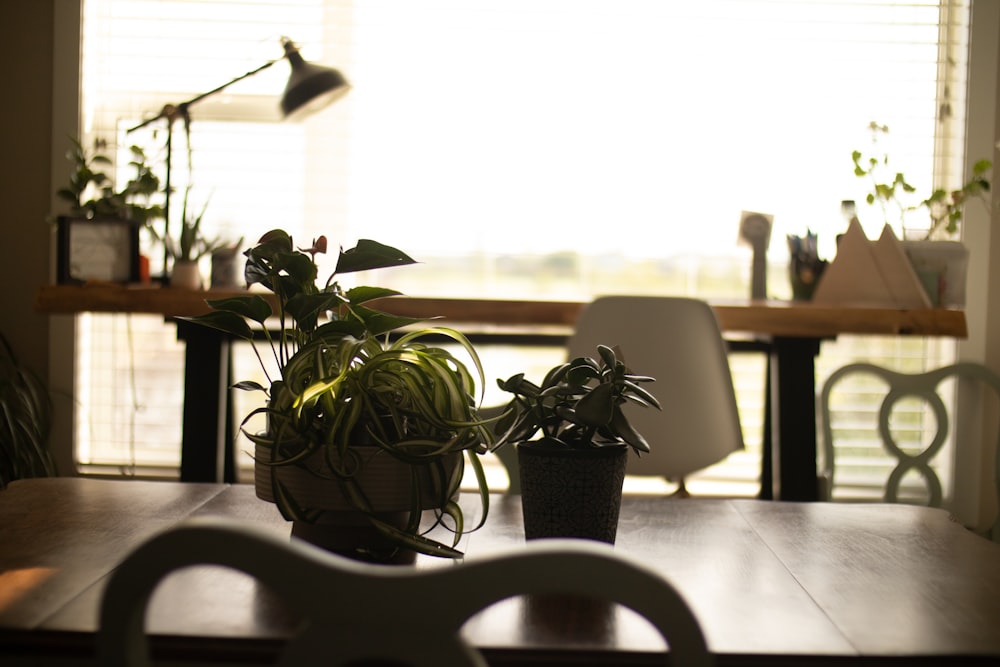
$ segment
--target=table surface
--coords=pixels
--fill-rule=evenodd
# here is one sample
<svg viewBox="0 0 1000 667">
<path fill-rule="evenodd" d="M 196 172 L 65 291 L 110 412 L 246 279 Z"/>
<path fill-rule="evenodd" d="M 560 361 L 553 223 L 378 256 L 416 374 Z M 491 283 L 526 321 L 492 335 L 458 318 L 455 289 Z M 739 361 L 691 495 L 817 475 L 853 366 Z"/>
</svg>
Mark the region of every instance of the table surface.
<svg viewBox="0 0 1000 667">
<path fill-rule="evenodd" d="M 616 551 L 650 565 L 676 585 L 692 606 L 721 665 L 864 664 L 898 661 L 894 664 L 1000 664 L 1000 546 L 967 531 L 942 510 L 900 505 L 862 505 L 628 496 L 624 499 Z M 51 656 L 91 655 L 100 596 L 109 573 L 134 546 L 189 516 L 221 516 L 262 525 L 284 537 L 290 531 L 273 506 L 254 498 L 252 486 L 71 478 L 17 481 L 0 493 L 0 650 L 5 665 L 16 664 L 16 655 Z M 292 627 L 293 616 L 242 574 L 202 566 L 170 575 L 154 596 L 147 623 L 155 648 L 179 659 L 193 654 L 254 660 L 271 656 Z M 472 619 L 462 630 L 493 664 L 524 664 L 529 660 L 565 657 L 596 664 L 649 664 L 650 653 L 663 647 L 657 633 L 627 609 L 571 615 L 550 609 L 540 617 L 524 599 L 513 599 L 492 606 Z M 494 496 L 487 525 L 462 543 L 468 559 L 515 548 L 523 541 L 518 497 Z M 419 557 L 417 567 L 451 566 L 451 562 Z"/>
<path fill-rule="evenodd" d="M 953 309 L 910 309 L 820 305 L 803 302 L 753 301 L 712 302 L 722 331 L 790 337 L 833 338 L 840 334 L 917 335 L 965 338 L 968 334 L 964 311 Z M 195 291 L 172 288 L 127 287 L 101 284 L 84 286 L 58 285 L 42 287 L 36 294 L 36 310 L 49 313 L 126 312 L 157 314 L 166 316 L 195 315 L 209 311 L 204 300 L 244 294 L 246 291 Z M 428 298 L 407 296 L 383 300 L 378 306 L 397 314 L 418 317 L 441 316 L 445 321 L 514 326 L 543 326 L 572 327 L 584 302 L 552 301 Z"/>
</svg>

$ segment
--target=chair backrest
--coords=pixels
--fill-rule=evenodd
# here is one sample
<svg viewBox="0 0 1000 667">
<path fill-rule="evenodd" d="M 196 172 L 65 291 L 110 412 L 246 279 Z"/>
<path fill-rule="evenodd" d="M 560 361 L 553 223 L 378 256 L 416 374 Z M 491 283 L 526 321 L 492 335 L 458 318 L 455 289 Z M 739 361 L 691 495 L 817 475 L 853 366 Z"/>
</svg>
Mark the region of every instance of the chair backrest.
<svg viewBox="0 0 1000 667">
<path fill-rule="evenodd" d="M 949 378 L 967 378 L 979 381 L 982 386 L 992 388 L 1000 399 L 1000 377 L 982 364 L 967 362 L 960 362 L 925 372 L 913 373 L 898 372 L 874 364 L 861 362 L 849 364 L 836 370 L 824 381 L 818 400 L 822 434 L 823 462 L 820 474 L 821 486 L 825 487 L 824 496 L 832 498 L 835 476 L 835 447 L 833 423 L 835 408 L 832 403 L 837 385 L 849 376 L 867 374 L 881 379 L 888 388 L 879 407 L 877 431 L 882 447 L 898 461 L 886 481 L 883 499 L 887 502 L 898 502 L 903 478 L 911 471 L 923 477 L 927 487 L 928 505 L 939 508 L 943 502 L 942 484 L 931 463 L 947 440 L 951 424 L 948 411 L 939 393 L 940 384 Z M 890 418 L 897 403 L 903 398 L 915 398 L 925 402 L 933 412 L 937 427 L 931 442 L 915 453 L 900 446 L 890 427 Z M 1000 500 L 1000 432 L 997 433 L 998 441 L 995 481 L 998 500 Z M 1000 511 L 993 529 L 994 539 L 1000 534 Z"/>
<path fill-rule="evenodd" d="M 635 296 L 604 296 L 596 299 L 583 309 L 568 344 L 569 357 L 594 356 L 598 344 L 620 347 L 627 365 L 639 374 L 653 376 L 657 381 L 647 386 L 664 406 L 662 411 L 626 406 L 630 422 L 649 440 L 651 452 L 640 457 L 630 456 L 627 473 L 634 475 L 661 476 L 676 480 L 716 463 L 745 445 L 725 343 L 713 309 L 705 301 L 683 297 Z"/>
<path fill-rule="evenodd" d="M 571 593 L 621 603 L 652 622 L 670 646 L 664 661 L 676 665 L 704 666 L 712 663 L 700 626 L 684 600 L 668 582 L 640 565 L 618 555 L 610 546 L 582 540 L 546 540 L 531 542 L 516 551 L 450 566 L 422 569 L 355 562 L 294 540 L 290 542 L 250 526 L 210 519 L 193 520 L 158 535 L 131 554 L 111 576 L 103 598 L 98 639 L 98 664 L 113 667 L 149 665 L 148 643 L 144 629 L 145 608 L 159 581 L 172 571 L 189 566 L 209 564 L 229 567 L 253 576 L 273 590 L 305 618 L 298 635 L 288 641 L 277 664 L 290 667 L 345 665 L 362 660 L 382 660 L 417 666 L 485 666 L 482 655 L 464 641 L 459 629 L 469 618 L 492 603 L 512 596 L 534 593 Z"/>
</svg>

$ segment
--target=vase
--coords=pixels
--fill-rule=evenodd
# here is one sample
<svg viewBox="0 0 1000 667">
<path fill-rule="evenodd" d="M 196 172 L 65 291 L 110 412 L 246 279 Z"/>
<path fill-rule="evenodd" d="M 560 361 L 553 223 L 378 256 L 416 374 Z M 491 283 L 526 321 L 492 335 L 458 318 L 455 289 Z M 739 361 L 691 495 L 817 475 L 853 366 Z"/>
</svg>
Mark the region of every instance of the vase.
<svg viewBox="0 0 1000 667">
<path fill-rule="evenodd" d="M 969 250 L 963 243 L 956 241 L 932 240 L 904 240 L 901 244 L 933 306 L 956 307 L 964 307 L 966 299 L 966 280 L 969 254 Z"/>
<path fill-rule="evenodd" d="M 275 485 L 280 484 L 283 491 L 300 508 L 314 515 L 310 521 L 293 520 L 291 535 L 332 552 L 359 560 L 386 563 L 411 563 L 415 558 L 415 552 L 404 549 L 373 526 L 371 519 L 346 496 L 320 451 L 293 465 L 271 465 L 272 448 L 256 445 L 255 450 L 254 484 L 257 497 L 268 502 L 276 502 Z M 355 479 L 370 504 L 373 517 L 400 530 L 406 526 L 413 503 L 414 479 L 417 475 L 421 492 L 419 510 L 440 507 L 444 488 L 457 488 L 464 470 L 463 452 L 454 452 L 443 457 L 445 479 L 435 472 L 436 466 L 410 464 L 399 460 L 377 446 L 350 447 L 356 464 Z"/>
<path fill-rule="evenodd" d="M 528 540 L 546 538 L 583 538 L 614 544 L 616 536 L 628 451 L 628 447 L 623 444 L 582 449 L 554 448 L 537 442 L 526 442 L 517 446 L 525 536 Z"/>
<path fill-rule="evenodd" d="M 198 290 L 202 289 L 202 280 L 199 266 L 197 262 L 189 261 L 175 260 L 170 273 L 170 286 L 181 289 Z"/>
</svg>

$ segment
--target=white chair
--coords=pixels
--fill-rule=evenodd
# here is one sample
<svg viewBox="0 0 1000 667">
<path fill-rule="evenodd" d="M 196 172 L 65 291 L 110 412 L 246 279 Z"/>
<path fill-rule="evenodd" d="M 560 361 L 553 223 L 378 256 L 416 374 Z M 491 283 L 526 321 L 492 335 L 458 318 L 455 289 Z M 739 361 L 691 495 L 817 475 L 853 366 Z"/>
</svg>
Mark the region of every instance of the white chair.
<svg viewBox="0 0 1000 667">
<path fill-rule="evenodd" d="M 731 453 L 745 447 L 725 342 L 713 310 L 704 300 L 682 297 L 634 296 L 603 296 L 595 299 L 583 309 L 568 344 L 569 357 L 594 356 L 598 344 L 620 347 L 627 365 L 638 374 L 652 376 L 657 380 L 646 387 L 659 399 L 663 411 L 626 406 L 630 422 L 649 440 L 651 452 L 640 457 L 630 455 L 627 474 L 664 477 L 679 484 L 678 495 L 686 495 L 685 477 L 722 460 Z"/>
<path fill-rule="evenodd" d="M 282 540 L 254 527 L 208 519 L 192 520 L 159 535 L 135 550 L 112 574 L 104 594 L 98 638 L 98 663 L 106 667 L 145 667 L 150 664 L 144 617 L 148 601 L 161 579 L 176 569 L 203 564 L 226 566 L 251 575 L 285 599 L 307 621 L 283 649 L 278 665 L 293 667 L 349 665 L 362 660 L 382 660 L 414 666 L 486 666 L 482 654 L 464 641 L 459 630 L 470 617 L 496 601 L 522 594 L 570 593 L 621 603 L 650 621 L 669 644 L 664 663 L 697 667 L 713 664 L 700 625 L 675 588 L 656 574 L 617 555 L 610 546 L 582 540 L 546 540 L 529 543 L 515 552 L 431 569 L 367 564 L 348 560 L 297 541 Z"/>
<path fill-rule="evenodd" d="M 818 410 L 821 423 L 823 460 L 820 472 L 821 495 L 827 499 L 833 498 L 836 467 L 836 444 L 833 420 L 837 411 L 835 403 L 836 391 L 841 382 L 852 376 L 866 375 L 880 379 L 880 390 L 886 390 L 879 406 L 877 433 L 881 446 L 897 461 L 885 484 L 883 499 L 887 502 L 900 502 L 901 484 L 905 475 L 910 472 L 920 475 L 926 484 L 926 504 L 940 508 L 943 502 L 942 483 L 931 464 L 948 438 L 950 427 L 950 417 L 938 390 L 943 381 L 954 378 L 965 378 L 978 381 L 982 387 L 991 388 L 1000 400 L 1000 377 L 982 364 L 967 362 L 961 362 L 925 372 L 913 373 L 898 372 L 874 364 L 861 362 L 849 364 L 834 371 L 824 382 L 818 398 Z M 930 443 L 916 451 L 911 447 L 903 447 L 894 436 L 890 421 L 897 403 L 906 398 L 918 399 L 933 411 L 937 428 Z M 997 461 L 995 474 L 997 496 L 1000 500 L 1000 433 L 998 433 Z M 1000 538 L 1000 512 L 992 531 L 994 539 Z"/>
</svg>

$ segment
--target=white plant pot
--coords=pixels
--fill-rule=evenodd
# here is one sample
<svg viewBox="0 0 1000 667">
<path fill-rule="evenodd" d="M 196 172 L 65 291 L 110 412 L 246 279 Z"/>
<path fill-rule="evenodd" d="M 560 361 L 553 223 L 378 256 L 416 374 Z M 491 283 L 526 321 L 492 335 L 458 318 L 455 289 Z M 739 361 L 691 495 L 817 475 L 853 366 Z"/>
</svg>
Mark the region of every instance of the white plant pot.
<svg viewBox="0 0 1000 667">
<path fill-rule="evenodd" d="M 960 241 L 921 240 L 919 241 L 903 241 L 902 246 L 934 306 L 953 307 L 964 307 L 966 299 L 966 280 L 969 251 Z"/>
<path fill-rule="evenodd" d="M 170 280 L 170 286 L 183 289 L 198 290 L 202 289 L 202 280 L 199 263 L 190 261 L 175 261 L 171 271 Z"/>
</svg>

